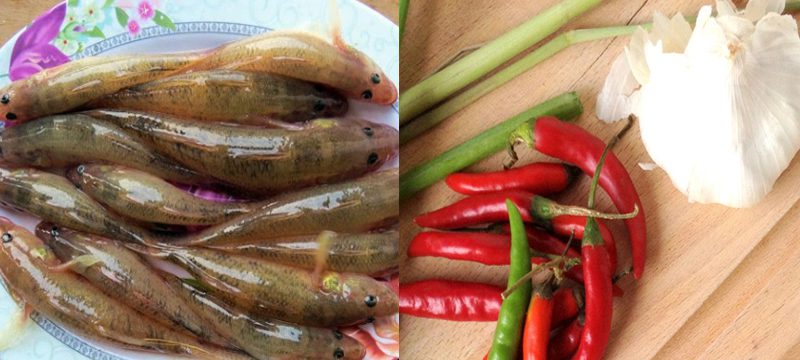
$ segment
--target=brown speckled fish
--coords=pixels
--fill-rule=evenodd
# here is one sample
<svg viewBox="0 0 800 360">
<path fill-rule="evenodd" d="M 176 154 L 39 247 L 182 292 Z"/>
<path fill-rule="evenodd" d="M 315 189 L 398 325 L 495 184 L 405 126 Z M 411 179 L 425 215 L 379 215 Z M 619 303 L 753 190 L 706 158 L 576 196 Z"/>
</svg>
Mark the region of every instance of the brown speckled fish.
<svg viewBox="0 0 800 360">
<path fill-rule="evenodd" d="M 320 186 L 287 193 L 271 198 L 269 204 L 253 212 L 239 216 L 229 221 L 208 228 L 195 234 L 191 234 L 175 243 L 183 245 L 225 246 L 258 242 L 272 239 L 302 235 L 316 235 L 326 230 L 338 232 L 360 232 L 388 224 L 394 221 L 399 213 L 398 190 L 398 169 L 393 169 L 370 174 L 361 178 L 345 182 Z"/>
<path fill-rule="evenodd" d="M 381 275 L 398 268 L 399 264 L 399 234 L 396 230 L 383 233 L 334 234 L 325 246 L 319 243 L 319 236 L 313 235 L 285 238 L 272 239 L 249 244 L 244 244 L 227 247 L 214 247 L 221 250 L 282 264 L 312 270 L 318 266 L 318 258 L 321 248 L 326 249 L 325 253 L 326 259 L 322 265 L 326 269 L 338 272 L 348 272 L 375 275 Z"/>
<path fill-rule="evenodd" d="M 87 111 L 91 116 L 110 121 L 135 135 L 156 150 L 177 160 L 185 166 L 216 178 L 234 187 L 251 192 L 270 193 L 353 178 L 378 168 L 397 154 L 399 140 L 397 130 L 389 126 L 356 119 L 318 119 L 299 129 L 271 129 L 213 124 L 148 113 L 107 110 Z"/>
<path fill-rule="evenodd" d="M 197 197 L 155 176 L 145 172 L 121 166 L 88 164 L 79 166 L 70 170 L 66 175 L 81 191 L 123 216 L 150 223 L 179 225 L 213 225 L 251 211 L 264 203 L 254 202 L 218 202 Z"/>
<path fill-rule="evenodd" d="M 51 223 L 41 222 L 36 229 L 36 236 L 52 249 L 62 263 L 74 263 L 69 268 L 85 277 L 93 285 L 109 296 L 119 300 L 132 308 L 173 329 L 184 329 L 204 341 L 227 347 L 229 342 L 212 331 L 210 324 L 191 309 L 187 308 L 187 304 L 178 298 L 177 294 L 151 266 L 147 264 L 136 254 L 119 243 L 103 238 L 85 234 L 57 226 Z M 86 257 L 91 258 L 89 263 L 79 260 Z"/>
<path fill-rule="evenodd" d="M 189 306 L 204 317 L 221 334 L 230 339 L 246 352 L 258 360 L 305 359 L 344 359 L 361 360 L 365 354 L 365 348 L 357 341 L 335 330 L 304 326 L 273 320 L 258 320 L 215 298 L 202 289 L 192 286 L 195 281 L 181 281 L 171 275 L 167 280 L 181 295 Z"/>
<path fill-rule="evenodd" d="M 317 279 L 310 271 L 219 251 L 192 247 L 164 247 L 157 249 L 131 244 L 131 248 L 148 255 L 171 260 L 191 273 L 216 296 L 236 306 L 251 315 L 266 319 L 276 319 L 304 325 L 328 327 L 348 325 L 366 321 L 374 317 L 390 315 L 398 311 L 398 297 L 388 286 L 364 275 L 331 272 L 323 272 Z"/>
<path fill-rule="evenodd" d="M 146 231 L 134 225 L 127 224 L 119 217 L 111 213 L 79 190 L 68 180 L 61 176 L 33 169 L 22 169 L 12 170 L 0 167 L 0 201 L 3 205 L 12 207 L 26 212 L 57 225 L 125 241 L 144 243 L 149 242 L 149 235 Z"/>
<path fill-rule="evenodd" d="M 118 92 L 88 103 L 87 108 L 109 108 L 142 111 L 155 111 L 200 120 L 259 125 L 270 125 L 277 121 L 296 122 L 323 117 L 340 116 L 347 112 L 348 106 L 347 100 L 336 93 L 321 86 L 277 75 L 252 73 L 227 70 L 216 70 L 188 73 L 157 80 Z"/>
<path fill-rule="evenodd" d="M 221 46 L 188 67 L 193 70 L 227 69 L 278 74 L 325 85 L 339 90 L 351 98 L 383 105 L 395 103 L 398 94 L 395 86 L 379 67 L 368 56 L 344 42 L 336 24 L 331 40 L 309 32 L 295 31 L 274 31 L 250 37 Z"/>
<path fill-rule="evenodd" d="M 206 181 L 203 176 L 174 162 L 141 143 L 114 124 L 79 114 L 70 114 L 42 118 L 4 129 L 0 133 L 0 159 L 5 163 L 14 165 L 46 168 L 70 166 L 88 162 L 115 163 L 147 171 L 160 177 L 182 183 L 198 183 Z"/>
<path fill-rule="evenodd" d="M 117 92 L 121 89 L 150 81 L 167 75 L 197 59 L 198 54 L 186 54 L 169 55 L 138 55 L 90 57 L 72 61 L 56 67 L 44 70 L 26 79 L 14 82 L 0 89 L 0 115 L 7 120 L 21 122 L 74 109 L 94 99 Z"/>
<path fill-rule="evenodd" d="M 54 254 L 43 242 L 28 231 L 13 224 L 10 220 L 0 217 L 0 275 L 7 289 L 19 299 L 58 325 L 87 338 L 111 340 L 132 348 L 171 353 L 187 354 L 203 359 L 248 359 L 245 355 L 198 343 L 193 337 L 177 332 L 146 317 L 96 289 L 78 275 L 70 271 L 53 267 Z"/>
</svg>

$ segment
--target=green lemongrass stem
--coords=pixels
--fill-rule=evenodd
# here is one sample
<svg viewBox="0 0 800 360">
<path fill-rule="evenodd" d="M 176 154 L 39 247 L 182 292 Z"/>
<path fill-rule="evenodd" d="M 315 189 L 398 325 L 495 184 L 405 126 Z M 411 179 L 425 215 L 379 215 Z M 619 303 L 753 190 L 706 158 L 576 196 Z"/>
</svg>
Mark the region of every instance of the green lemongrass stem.
<svg viewBox="0 0 800 360">
<path fill-rule="evenodd" d="M 652 23 L 643 23 L 645 24 L 570 30 L 561 34 L 511 65 L 460 94 L 442 103 L 437 107 L 419 116 L 412 122 L 402 127 L 400 133 L 400 142 L 404 144 L 427 131 L 452 115 L 494 90 L 563 50 L 573 45 L 615 37 L 632 35 L 639 26 L 645 29 L 652 29 Z M 790 0 L 786 2 L 785 13 L 800 11 L 800 0 Z M 695 22 L 695 17 L 685 17 L 691 23 Z"/>
<path fill-rule="evenodd" d="M 545 10 L 531 19 L 488 43 L 484 46 L 429 77 L 402 93 L 400 99 L 400 124 L 402 125 L 469 84 L 490 72 L 518 54 L 555 32 L 573 18 L 578 16 L 600 4 L 603 0 L 565 0 Z"/>
<path fill-rule="evenodd" d="M 450 99 L 401 128 L 400 133 L 400 142 L 404 144 L 435 126 L 455 113 L 537 65 L 572 45 L 592 41 L 620 36 L 631 35 L 640 25 L 623 26 L 589 29 L 571 30 L 561 34 L 521 59 L 515 62 L 497 73 Z M 406 111 L 404 107 L 401 113 Z"/>
<path fill-rule="evenodd" d="M 450 174 L 465 168 L 502 150 L 507 147 L 509 137 L 513 131 L 523 124 L 529 123 L 542 116 L 549 115 L 564 119 L 573 119 L 582 113 L 583 108 L 578 95 L 574 92 L 568 92 L 544 102 L 501 123 L 483 132 L 471 139 L 404 173 L 400 177 L 400 199 L 406 199 L 421 190 L 426 188 Z"/>
<path fill-rule="evenodd" d="M 409 3 L 410 0 L 400 0 L 399 5 L 399 34 L 400 40 L 402 40 L 404 32 L 407 15 Z"/>
</svg>

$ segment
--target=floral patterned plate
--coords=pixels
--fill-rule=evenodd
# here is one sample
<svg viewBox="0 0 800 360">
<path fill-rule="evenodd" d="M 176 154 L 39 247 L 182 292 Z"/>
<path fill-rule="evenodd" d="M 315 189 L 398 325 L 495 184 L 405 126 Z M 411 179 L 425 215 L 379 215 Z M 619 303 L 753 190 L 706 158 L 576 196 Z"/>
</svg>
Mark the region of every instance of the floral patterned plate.
<svg viewBox="0 0 800 360">
<path fill-rule="evenodd" d="M 41 70 L 83 57 L 110 54 L 170 52 L 211 48 L 228 41 L 277 29 L 298 27 L 315 31 L 328 31 L 330 0 L 298 0 L 286 1 L 264 0 L 68 0 L 38 17 L 27 27 L 15 35 L 0 48 L 0 87 L 14 80 L 23 79 Z M 33 314 L 19 344 L 0 353 L 1 360 L 37 359 L 70 360 L 87 359 L 111 360 L 126 359 L 165 359 L 170 357 L 128 351 L 112 345 L 84 340 L 59 327 L 38 314 Z M 399 83 L 398 27 L 356 0 L 339 0 L 337 5 L 341 20 L 343 37 L 346 41 L 372 57 L 395 83 Z M 400 357 L 397 342 L 399 331 L 399 316 L 395 315 L 370 324 L 344 330 L 368 346 L 368 359 L 390 359 Z M 350 114 L 398 126 L 398 105 L 386 107 L 353 102 Z M 16 306 L 4 289 L 0 288 L 0 331 L 10 323 L 9 315 L 15 311 Z M 0 209 L 1 214 L 32 230 L 38 220 L 21 213 Z"/>
</svg>

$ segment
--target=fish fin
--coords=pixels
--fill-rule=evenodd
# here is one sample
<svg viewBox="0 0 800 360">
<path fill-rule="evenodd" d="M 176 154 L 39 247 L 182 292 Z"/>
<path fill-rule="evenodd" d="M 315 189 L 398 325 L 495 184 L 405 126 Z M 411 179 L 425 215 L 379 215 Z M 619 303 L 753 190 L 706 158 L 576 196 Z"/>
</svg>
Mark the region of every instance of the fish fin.
<svg viewBox="0 0 800 360">
<path fill-rule="evenodd" d="M 315 267 L 312 273 L 312 284 L 318 288 L 321 286 L 321 276 L 328 266 L 329 254 L 332 239 L 336 236 L 336 233 L 331 231 L 322 231 L 317 238 L 318 247 L 315 254 Z"/>
<path fill-rule="evenodd" d="M 295 131 L 301 131 L 307 128 L 302 124 L 290 123 L 285 121 L 279 120 L 265 116 L 253 115 L 249 115 L 246 119 L 246 123 L 254 125 L 263 126 L 269 128 L 288 130 Z"/>
<path fill-rule="evenodd" d="M 0 329 L 0 351 L 6 350 L 15 346 L 24 338 L 31 313 L 33 312 L 33 308 L 29 304 L 25 303 L 20 307 L 18 307 L 14 310 L 4 328 Z"/>
<path fill-rule="evenodd" d="M 74 258 L 68 262 L 58 265 L 49 267 L 49 270 L 56 272 L 64 272 L 68 271 L 73 270 L 78 273 L 82 273 L 84 271 L 88 268 L 102 261 L 102 260 L 95 256 L 90 254 L 85 254 Z"/>
<path fill-rule="evenodd" d="M 336 0 L 329 0 L 330 24 L 330 34 L 332 42 L 336 47 L 342 50 L 349 50 L 349 46 L 344 40 L 342 36 L 341 24 L 340 15 L 337 2 Z"/>
</svg>

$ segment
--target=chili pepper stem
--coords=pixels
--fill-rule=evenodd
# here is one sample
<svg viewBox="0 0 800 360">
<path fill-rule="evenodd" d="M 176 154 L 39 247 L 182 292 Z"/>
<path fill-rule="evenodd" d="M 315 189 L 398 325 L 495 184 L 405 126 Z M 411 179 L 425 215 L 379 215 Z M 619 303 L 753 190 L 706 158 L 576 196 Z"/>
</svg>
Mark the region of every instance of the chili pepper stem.
<svg viewBox="0 0 800 360">
<path fill-rule="evenodd" d="M 637 216 L 639 212 L 638 205 L 635 205 L 632 212 L 619 214 L 615 213 L 606 213 L 583 207 L 559 204 L 547 198 L 539 196 L 535 196 L 531 202 L 531 214 L 538 219 L 549 220 L 557 216 L 565 215 L 590 217 L 609 220 L 620 220 L 629 219 Z"/>
<path fill-rule="evenodd" d="M 618 131 L 607 144 L 606 148 L 604 150 L 598 163 L 597 169 L 593 175 L 592 184 L 589 190 L 589 195 L 588 208 L 593 209 L 595 202 L 595 196 L 600 174 L 600 170 L 610 149 L 631 129 L 636 117 L 635 115 L 631 114 L 627 119 L 625 126 Z M 638 211 L 638 205 L 633 209 Z"/>
</svg>

